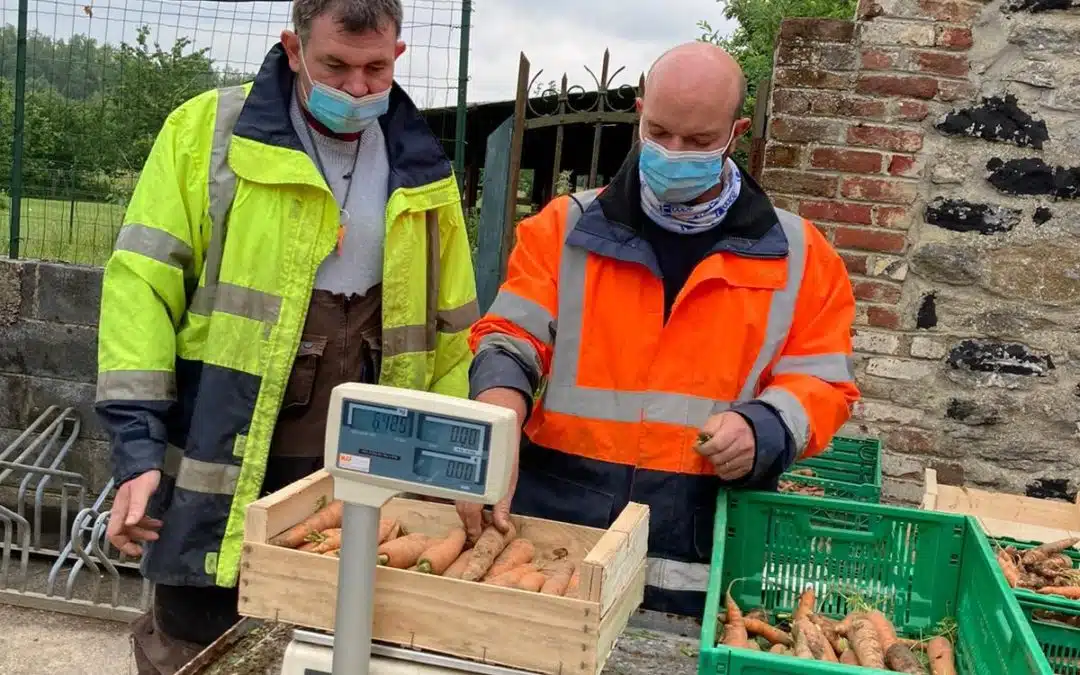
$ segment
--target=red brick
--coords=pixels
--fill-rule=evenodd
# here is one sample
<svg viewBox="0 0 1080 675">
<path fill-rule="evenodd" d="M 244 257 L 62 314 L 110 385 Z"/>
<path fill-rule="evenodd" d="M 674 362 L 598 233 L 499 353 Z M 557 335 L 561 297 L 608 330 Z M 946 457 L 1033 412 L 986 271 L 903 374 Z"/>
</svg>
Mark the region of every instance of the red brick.
<svg viewBox="0 0 1080 675">
<path fill-rule="evenodd" d="M 842 259 L 849 274 L 866 274 L 869 268 L 869 257 L 865 254 L 861 254 L 844 251 L 838 252 Z"/>
<path fill-rule="evenodd" d="M 974 39 L 971 29 L 966 28 L 943 26 L 937 27 L 935 44 L 940 47 L 948 49 L 959 50 L 968 50 L 974 45 Z"/>
<path fill-rule="evenodd" d="M 900 300 L 901 294 L 901 290 L 898 286 L 878 281 L 862 280 L 853 282 L 853 292 L 856 300 L 889 304 L 895 304 Z"/>
<path fill-rule="evenodd" d="M 898 51 L 868 48 L 864 48 L 861 53 L 861 65 L 864 70 L 893 70 L 897 67 L 900 55 Z"/>
<path fill-rule="evenodd" d="M 830 201 L 804 201 L 801 205 L 799 213 L 802 217 L 815 221 L 827 221 L 854 224 L 860 224 L 867 225 L 872 224 L 872 207 L 864 204 Z"/>
<path fill-rule="evenodd" d="M 857 15 L 860 20 L 866 21 L 885 14 L 883 8 L 874 0 L 859 0 L 857 11 Z"/>
<path fill-rule="evenodd" d="M 764 171 L 763 182 L 772 190 L 785 193 L 824 197 L 830 197 L 835 195 L 839 181 L 838 177 L 815 173 L 777 169 L 769 169 Z"/>
<path fill-rule="evenodd" d="M 830 148 L 818 148 L 813 151 L 810 162 L 811 167 L 853 173 L 868 174 L 875 174 L 880 173 L 882 164 L 882 155 L 878 153 L 855 150 L 846 150 Z"/>
<path fill-rule="evenodd" d="M 950 81 L 946 80 L 941 82 L 938 97 L 939 100 L 945 102 L 964 101 L 971 100 L 976 96 L 977 89 L 971 82 L 965 81 Z"/>
<path fill-rule="evenodd" d="M 847 139 L 848 144 L 858 146 L 874 147 L 897 152 L 918 152 L 923 147 L 923 133 L 919 131 L 861 124 L 848 128 Z"/>
<path fill-rule="evenodd" d="M 810 93 L 802 91 L 786 89 L 781 89 L 773 92 L 772 97 L 772 114 L 790 114 L 801 115 L 810 111 L 811 103 Z"/>
<path fill-rule="evenodd" d="M 867 316 L 869 325 L 873 327 L 895 330 L 899 329 L 901 325 L 901 318 L 899 312 L 892 308 L 876 306 L 871 306 L 867 308 Z"/>
<path fill-rule="evenodd" d="M 802 119 L 791 117 L 774 117 L 771 122 L 770 140 L 798 143 L 809 143 L 813 142 L 824 143 L 836 142 L 840 140 L 844 125 L 837 122 L 825 120 Z"/>
<path fill-rule="evenodd" d="M 955 0 L 919 0 L 919 6 L 922 17 L 950 23 L 970 23 L 980 12 L 983 7 L 974 3 Z"/>
<path fill-rule="evenodd" d="M 804 39 L 827 42 L 848 42 L 853 39 L 855 27 L 854 22 L 845 20 L 816 18 L 788 18 L 782 22 L 780 37 L 786 39 Z"/>
<path fill-rule="evenodd" d="M 898 117 L 903 120 L 918 121 L 924 120 L 929 116 L 930 108 L 927 102 L 910 100 L 908 101 L 899 101 L 897 105 Z"/>
<path fill-rule="evenodd" d="M 920 172 L 916 160 L 913 156 L 903 155 L 893 155 L 890 160 L 888 168 L 888 173 L 895 176 L 908 177 L 916 177 Z"/>
<path fill-rule="evenodd" d="M 965 55 L 924 51 L 922 52 L 915 52 L 914 57 L 919 70 L 929 73 L 953 77 L 966 77 L 969 72 L 970 66 L 968 59 Z"/>
<path fill-rule="evenodd" d="M 786 87 L 836 90 L 845 90 L 851 87 L 851 75 L 836 73 L 821 69 L 813 68 L 778 68 L 774 70 L 775 86 Z"/>
<path fill-rule="evenodd" d="M 864 75 L 859 78 L 856 89 L 859 93 L 889 96 L 899 96 L 923 99 L 933 99 L 939 92 L 939 83 L 938 79 L 922 76 L 876 75 Z"/>
<path fill-rule="evenodd" d="M 864 177 L 848 177 L 843 179 L 841 187 L 841 195 L 846 198 L 865 201 L 901 204 L 911 204 L 917 197 L 917 186 L 914 182 Z"/>
<path fill-rule="evenodd" d="M 900 253 L 904 251 L 906 244 L 906 239 L 904 235 L 899 233 L 873 229 L 865 229 L 842 226 L 835 229 L 835 245 L 840 248 L 848 248 L 889 253 Z"/>
<path fill-rule="evenodd" d="M 886 102 L 879 99 L 834 92 L 818 92 L 810 101 L 810 112 L 817 115 L 846 118 L 852 117 L 881 120 L 886 116 Z"/>
<path fill-rule="evenodd" d="M 907 230 L 911 223 L 911 215 L 912 211 L 910 207 L 886 206 L 875 206 L 873 210 L 873 224 L 878 227 L 892 229 Z"/>
<path fill-rule="evenodd" d="M 764 162 L 766 167 L 776 167 L 793 168 L 798 167 L 801 163 L 802 148 L 797 146 L 772 143 L 767 146 Z"/>
</svg>

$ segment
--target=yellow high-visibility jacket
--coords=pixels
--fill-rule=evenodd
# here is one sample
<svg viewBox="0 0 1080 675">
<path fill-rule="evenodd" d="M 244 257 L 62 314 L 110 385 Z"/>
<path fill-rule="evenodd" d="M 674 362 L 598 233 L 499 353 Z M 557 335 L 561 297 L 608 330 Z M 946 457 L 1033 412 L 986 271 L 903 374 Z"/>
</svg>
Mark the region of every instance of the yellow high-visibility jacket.
<svg viewBox="0 0 1080 675">
<path fill-rule="evenodd" d="M 104 276 L 100 316 L 97 410 L 111 436 L 117 485 L 152 468 L 163 470 L 163 479 L 148 512 L 164 520 L 159 539 L 147 546 L 142 572 L 156 584 L 232 587 L 237 581 L 246 506 L 258 497 L 265 473 L 270 442 L 305 321 L 317 268 L 335 246 L 340 214 L 335 199 L 292 128 L 288 110 L 294 77 L 280 43 L 270 51 L 253 83 L 206 92 L 182 104 L 167 119 L 144 166 Z M 390 169 L 382 292 L 382 359 L 379 384 L 467 397 L 470 356 L 466 330 L 478 316 L 474 275 L 456 181 L 442 147 L 406 94 L 394 84 L 389 112 L 380 119 L 388 150 Z"/>
</svg>

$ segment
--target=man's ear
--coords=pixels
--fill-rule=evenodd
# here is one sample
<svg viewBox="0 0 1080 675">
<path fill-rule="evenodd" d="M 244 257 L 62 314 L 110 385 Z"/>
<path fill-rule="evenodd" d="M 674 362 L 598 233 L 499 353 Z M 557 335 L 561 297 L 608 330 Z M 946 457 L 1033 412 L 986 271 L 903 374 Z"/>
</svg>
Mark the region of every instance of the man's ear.
<svg viewBox="0 0 1080 675">
<path fill-rule="evenodd" d="M 741 118 L 735 122 L 733 130 L 733 137 L 736 139 L 744 135 L 750 128 L 753 122 L 748 118 Z"/>
<path fill-rule="evenodd" d="M 401 56 L 406 50 L 406 44 L 404 41 L 398 40 L 395 46 L 395 60 Z"/>
<path fill-rule="evenodd" d="M 291 70 L 295 73 L 299 72 L 301 67 L 300 46 L 299 37 L 295 32 L 288 30 L 283 30 L 280 39 L 282 45 L 286 52 Z"/>
<path fill-rule="evenodd" d="M 635 109 L 638 115 L 640 115 L 643 108 L 643 100 L 640 96 L 635 99 Z"/>
</svg>

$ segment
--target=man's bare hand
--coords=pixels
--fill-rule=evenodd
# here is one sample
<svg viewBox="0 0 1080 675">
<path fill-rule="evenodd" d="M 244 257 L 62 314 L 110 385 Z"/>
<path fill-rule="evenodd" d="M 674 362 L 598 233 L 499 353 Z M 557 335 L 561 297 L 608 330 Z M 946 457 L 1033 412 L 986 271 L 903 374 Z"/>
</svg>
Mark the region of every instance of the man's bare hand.
<svg viewBox="0 0 1080 675">
<path fill-rule="evenodd" d="M 526 403 L 522 394 L 515 389 L 495 388 L 483 392 L 477 396 L 477 401 L 508 408 L 515 411 L 519 424 L 526 418 Z M 518 476 L 518 458 L 515 454 L 509 487 L 506 496 L 492 507 L 492 522 L 499 531 L 505 533 L 511 528 L 510 507 L 516 488 Z M 467 533 L 469 541 L 475 541 L 481 534 L 485 524 L 483 514 L 484 504 L 464 501 L 457 501 L 456 508 Z"/>
<path fill-rule="evenodd" d="M 753 468 L 756 452 L 754 433 L 750 425 L 740 414 L 733 412 L 725 412 L 709 418 L 703 427 L 702 434 L 703 441 L 698 444 L 695 449 L 712 463 L 716 474 L 723 480 L 735 480 L 745 477 Z"/>
<path fill-rule="evenodd" d="M 119 487 L 114 498 L 107 529 L 107 535 L 112 545 L 125 554 L 132 557 L 141 556 L 143 550 L 139 542 L 154 541 L 158 539 L 158 532 L 163 522 L 146 516 L 146 509 L 149 501 L 159 485 L 161 475 L 160 471 L 152 470 L 126 482 Z"/>
</svg>

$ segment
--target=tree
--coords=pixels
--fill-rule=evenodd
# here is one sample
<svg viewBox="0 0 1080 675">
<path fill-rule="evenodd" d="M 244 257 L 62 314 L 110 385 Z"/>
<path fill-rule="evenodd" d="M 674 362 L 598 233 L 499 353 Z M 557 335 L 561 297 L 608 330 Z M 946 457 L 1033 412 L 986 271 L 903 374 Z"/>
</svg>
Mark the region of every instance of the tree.
<svg viewBox="0 0 1080 675">
<path fill-rule="evenodd" d="M 706 20 L 698 21 L 698 28 L 702 31 L 699 39 L 722 47 L 732 55 L 742 67 L 747 79 L 749 93 L 744 111 L 745 116 L 752 116 L 756 99 L 757 88 L 763 78 L 770 77 L 773 67 L 773 57 L 777 38 L 782 21 L 787 18 L 804 17 L 851 19 L 855 16 L 857 0 L 716 0 L 724 5 L 723 18 L 736 20 L 738 25 L 729 36 L 723 36 Z"/>
</svg>

